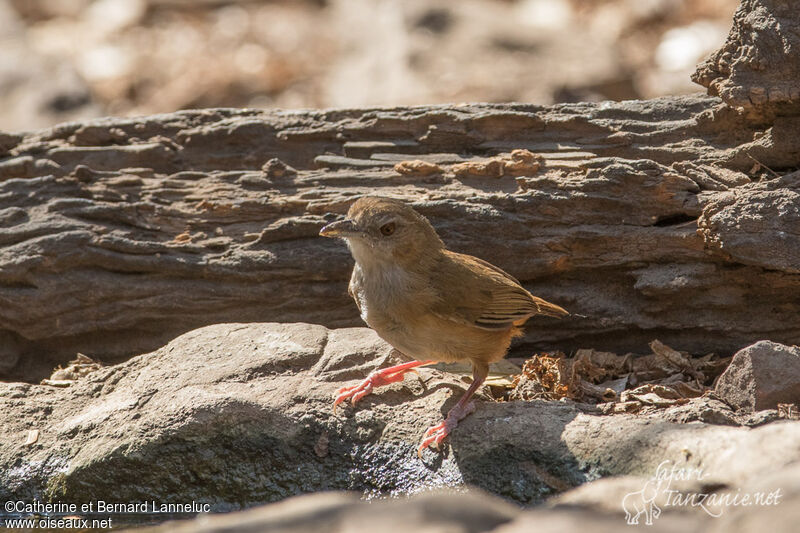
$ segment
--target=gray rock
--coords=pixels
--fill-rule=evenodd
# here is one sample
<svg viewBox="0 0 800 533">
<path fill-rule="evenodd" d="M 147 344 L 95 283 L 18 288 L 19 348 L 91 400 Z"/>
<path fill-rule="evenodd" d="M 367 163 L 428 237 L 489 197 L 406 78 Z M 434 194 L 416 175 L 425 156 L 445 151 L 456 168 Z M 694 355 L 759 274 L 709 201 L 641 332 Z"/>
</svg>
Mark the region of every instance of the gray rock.
<svg viewBox="0 0 800 533">
<path fill-rule="evenodd" d="M 216 511 L 237 509 L 305 493 L 327 490 L 354 490 L 371 496 L 412 494 L 430 488 L 475 486 L 518 503 L 533 504 L 599 477 L 611 475 L 652 475 L 663 461 L 683 467 L 701 467 L 709 474 L 708 483 L 739 487 L 800 460 L 800 422 L 781 421 L 754 428 L 668 421 L 689 418 L 685 409 L 641 415 L 600 415 L 588 406 L 564 402 L 485 402 L 453 432 L 443 453 L 426 452 L 422 461 L 415 452 L 425 427 L 438 423 L 466 386 L 457 379 L 433 369 L 420 369 L 420 380 L 410 376 L 365 398 L 357 407 L 343 406 L 335 415 L 330 407 L 336 389 L 362 378 L 373 368 L 396 361 L 393 351 L 368 328 L 332 330 L 309 324 L 220 324 L 189 332 L 157 351 L 88 374 L 66 388 L 0 382 L 0 501 L 39 498 L 79 503 L 110 498 L 120 501 L 206 502 Z M 705 413 L 715 404 L 698 401 L 698 409 Z"/>
<path fill-rule="evenodd" d="M 428 493 L 405 500 L 386 500 L 367 503 L 359 500 L 358 495 L 350 493 L 328 493 L 300 496 L 275 504 L 228 515 L 206 517 L 192 521 L 169 523 L 162 526 L 137 531 L 153 533 L 169 531 L 179 533 L 240 533 L 262 531 L 273 533 L 297 533 L 369 531 L 376 533 L 389 533 L 397 531 L 423 531 L 433 533 L 477 533 L 495 530 L 497 526 L 508 522 L 521 513 L 518 508 L 480 491 L 473 491 L 460 493 Z"/>
<path fill-rule="evenodd" d="M 769 494 L 779 490 L 778 498 L 770 504 L 758 505 L 732 505 L 725 507 L 711 506 L 712 512 L 723 514 L 721 519 L 711 521 L 708 531 L 712 533 L 745 533 L 767 531 L 778 533 L 788 533 L 795 532 L 800 521 L 800 464 L 796 463 L 783 470 L 766 475 L 742 488 L 738 494 L 747 493 L 752 495 Z M 730 487 L 724 494 L 735 495 L 738 491 Z"/>
<path fill-rule="evenodd" d="M 698 231 L 703 237 L 707 247 L 742 264 L 755 265 L 768 269 L 777 267 L 786 272 L 800 274 L 800 172 L 794 172 L 776 179 L 745 185 L 740 188 L 741 194 L 725 194 L 719 196 L 705 208 L 698 220 Z M 764 242 L 773 243 L 768 247 L 763 247 Z"/>
<path fill-rule="evenodd" d="M 131 530 L 144 533 L 174 532 L 179 533 L 244 533 L 266 531 L 273 533 L 315 533 L 319 531 L 338 533 L 367 530 L 377 533 L 406 532 L 455 533 L 526 533 L 533 531 L 548 533 L 560 533 L 578 529 L 595 533 L 615 533 L 625 526 L 624 518 L 611 513 L 602 513 L 586 509 L 525 511 L 507 504 L 498 498 L 473 489 L 468 492 L 456 493 L 435 492 L 418 495 L 406 500 L 399 499 L 370 502 L 359 501 L 356 496 L 346 493 L 329 493 L 294 497 L 286 501 L 249 510 L 220 516 L 203 517 L 190 521 L 168 523 L 157 527 Z M 706 521 L 682 517 L 670 516 L 656 522 L 655 527 L 647 530 L 659 533 L 674 531 L 701 531 L 700 527 Z"/>
<path fill-rule="evenodd" d="M 750 411 L 757 411 L 776 408 L 778 403 L 800 403 L 800 348 L 787 346 L 769 341 L 761 341 L 737 352 L 725 372 L 720 376 L 715 389 L 716 394 L 734 408 Z"/>
<path fill-rule="evenodd" d="M 144 533 L 176 532 L 181 533 L 243 533 L 257 531 L 280 533 L 313 533 L 320 531 L 339 533 L 368 529 L 375 532 L 473 532 L 512 533 L 582 531 L 589 533 L 615 533 L 626 528 L 623 501 L 643 488 L 648 479 L 632 475 L 594 481 L 567 493 L 545 506 L 529 510 L 514 507 L 491 495 L 472 489 L 458 493 L 432 492 L 417 495 L 408 499 L 395 499 L 364 502 L 351 493 L 328 493 L 300 496 L 278 503 L 220 516 L 204 516 L 193 520 L 174 522 L 151 528 L 134 530 Z M 661 511 L 648 526 L 643 519 L 637 525 L 653 532 L 712 532 L 761 533 L 766 528 L 775 533 L 792 533 L 800 516 L 800 464 L 767 478 L 758 483 L 734 488 L 710 488 L 699 482 L 674 482 L 660 487 L 654 502 Z M 767 494 L 779 494 L 769 505 L 740 505 L 725 496 Z M 721 504 L 708 503 L 706 507 L 678 505 L 670 491 L 679 491 L 682 497 L 706 498 L 709 503 L 716 497 Z"/>
</svg>

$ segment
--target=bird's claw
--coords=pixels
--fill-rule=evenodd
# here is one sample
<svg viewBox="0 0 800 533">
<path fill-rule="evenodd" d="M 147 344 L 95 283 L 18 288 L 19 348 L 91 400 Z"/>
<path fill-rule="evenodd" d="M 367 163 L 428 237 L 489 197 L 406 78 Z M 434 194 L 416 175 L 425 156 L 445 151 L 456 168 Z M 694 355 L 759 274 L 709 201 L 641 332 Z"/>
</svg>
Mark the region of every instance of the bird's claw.
<svg viewBox="0 0 800 533">
<path fill-rule="evenodd" d="M 349 398 L 353 406 L 364 397 L 372 392 L 374 387 L 389 384 L 403 380 L 405 371 L 388 374 L 385 370 L 373 372 L 366 377 L 362 382 L 355 386 L 343 387 L 338 390 L 336 399 L 334 401 L 333 408 L 334 414 L 338 405 Z M 391 368 L 386 370 L 392 370 Z"/>
<path fill-rule="evenodd" d="M 433 445 L 439 450 L 441 450 L 441 443 L 458 424 L 461 420 L 474 411 L 475 407 L 474 402 L 470 402 L 464 405 L 457 404 L 454 408 L 449 411 L 447 416 L 444 421 L 437 425 L 430 427 L 425 433 L 422 441 L 418 448 L 418 457 L 422 458 L 422 451 L 427 448 Z"/>
<path fill-rule="evenodd" d="M 441 449 L 441 444 L 444 439 L 449 433 L 450 428 L 449 428 L 446 420 L 437 425 L 430 427 L 425 433 L 422 441 L 417 450 L 418 457 L 422 458 L 422 451 L 432 445 L 438 449 Z"/>
<path fill-rule="evenodd" d="M 337 406 L 345 400 L 350 399 L 352 405 L 355 405 L 358 401 L 371 392 L 374 386 L 372 376 L 368 376 L 367 378 L 357 385 L 353 386 L 345 387 L 340 388 L 337 392 L 337 396 L 333 405 L 333 411 L 335 414 Z"/>
</svg>

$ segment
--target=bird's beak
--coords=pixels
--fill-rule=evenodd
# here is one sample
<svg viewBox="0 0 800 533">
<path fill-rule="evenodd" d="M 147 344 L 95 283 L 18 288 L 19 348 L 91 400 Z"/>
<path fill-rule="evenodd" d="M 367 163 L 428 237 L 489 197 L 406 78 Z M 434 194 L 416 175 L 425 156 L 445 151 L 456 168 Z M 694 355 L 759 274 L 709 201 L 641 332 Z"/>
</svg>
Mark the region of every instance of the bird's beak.
<svg viewBox="0 0 800 533">
<path fill-rule="evenodd" d="M 344 219 L 346 220 L 336 221 L 325 226 L 320 230 L 319 235 L 325 237 L 347 237 L 361 233 L 350 219 Z"/>
</svg>

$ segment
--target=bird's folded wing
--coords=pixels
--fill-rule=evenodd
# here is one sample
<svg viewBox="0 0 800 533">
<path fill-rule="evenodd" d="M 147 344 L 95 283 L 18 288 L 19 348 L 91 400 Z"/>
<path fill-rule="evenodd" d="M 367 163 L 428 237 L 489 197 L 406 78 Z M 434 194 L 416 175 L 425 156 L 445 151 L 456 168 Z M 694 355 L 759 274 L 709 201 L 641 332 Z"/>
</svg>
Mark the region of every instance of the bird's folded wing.
<svg viewBox="0 0 800 533">
<path fill-rule="evenodd" d="M 521 286 L 517 280 L 494 265 L 474 257 L 447 251 L 437 270 L 437 282 L 436 287 L 440 294 L 437 303 L 432 307 L 432 312 L 441 318 L 485 329 L 504 329 L 521 324 L 532 315 L 539 314 L 560 317 L 568 314 L 564 309 L 532 295 Z"/>
</svg>

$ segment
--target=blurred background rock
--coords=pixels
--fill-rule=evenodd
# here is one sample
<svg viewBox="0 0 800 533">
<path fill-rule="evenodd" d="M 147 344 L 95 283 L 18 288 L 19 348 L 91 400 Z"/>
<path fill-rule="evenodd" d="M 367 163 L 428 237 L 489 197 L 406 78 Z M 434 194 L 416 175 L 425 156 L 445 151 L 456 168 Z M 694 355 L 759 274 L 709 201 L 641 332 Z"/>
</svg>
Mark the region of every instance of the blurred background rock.
<svg viewBox="0 0 800 533">
<path fill-rule="evenodd" d="M 106 115 L 131 116 L 202 107 L 309 108 L 378 106 L 472 101 L 548 103 L 645 98 L 699 91 L 688 78 L 696 63 L 724 42 L 738 0 L 245 0 L 0 0 L 0 130 L 32 130 L 65 121 Z"/>
</svg>

